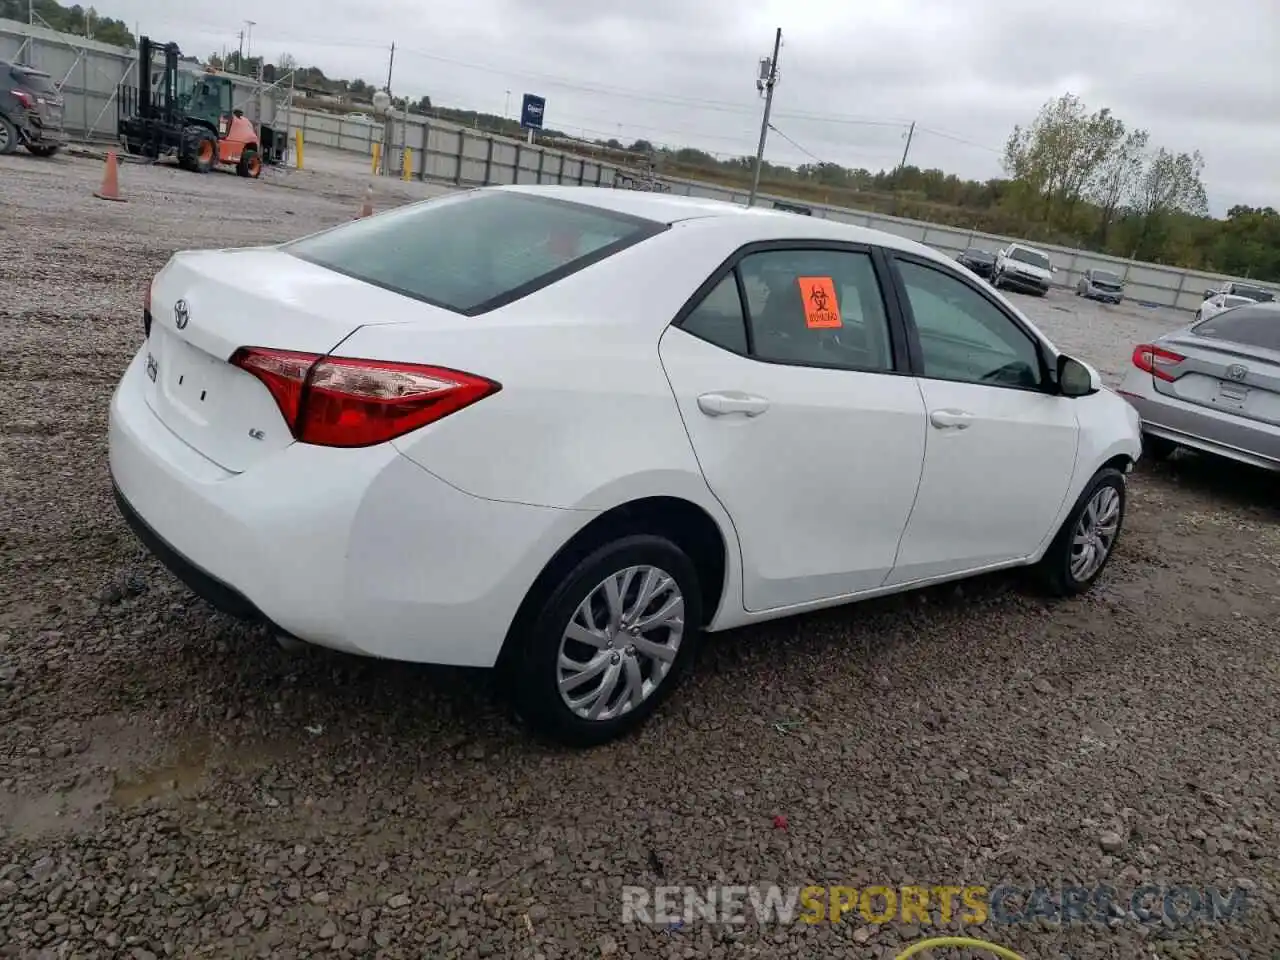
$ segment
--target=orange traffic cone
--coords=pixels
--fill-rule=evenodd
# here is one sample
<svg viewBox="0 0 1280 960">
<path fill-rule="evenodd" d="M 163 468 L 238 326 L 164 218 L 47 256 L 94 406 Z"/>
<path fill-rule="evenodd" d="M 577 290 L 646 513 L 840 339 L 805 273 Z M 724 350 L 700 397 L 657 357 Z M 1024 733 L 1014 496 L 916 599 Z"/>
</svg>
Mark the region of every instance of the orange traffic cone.
<svg viewBox="0 0 1280 960">
<path fill-rule="evenodd" d="M 373 212 L 372 188 L 371 185 L 367 188 L 360 214 L 356 219 L 372 216 Z"/>
<path fill-rule="evenodd" d="M 108 151 L 107 155 L 102 183 L 100 189 L 93 194 L 100 199 L 118 202 L 128 202 L 119 194 L 118 173 L 118 163 L 115 151 Z"/>
</svg>

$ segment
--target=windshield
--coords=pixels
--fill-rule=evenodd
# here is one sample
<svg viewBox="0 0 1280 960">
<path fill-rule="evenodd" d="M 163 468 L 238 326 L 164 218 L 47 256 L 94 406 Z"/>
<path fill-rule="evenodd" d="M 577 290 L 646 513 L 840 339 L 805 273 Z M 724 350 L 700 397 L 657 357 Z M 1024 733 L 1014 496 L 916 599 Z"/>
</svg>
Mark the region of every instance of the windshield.
<svg viewBox="0 0 1280 960">
<path fill-rule="evenodd" d="M 39 94 L 52 95 L 57 96 L 57 89 L 49 75 L 34 71 L 30 71 L 15 67 L 13 71 L 16 80 Z"/>
<path fill-rule="evenodd" d="M 1261 288 L 1240 284 L 1232 284 L 1232 295 L 1238 297 L 1244 298 L 1254 302 L 1268 302 L 1273 301 L 1275 297 L 1274 293 Z"/>
<path fill-rule="evenodd" d="M 1276 351 L 1280 351 L 1280 310 L 1245 300 L 1246 304 L 1203 321 L 1191 329 L 1197 336 Z"/>
<path fill-rule="evenodd" d="M 1092 273 L 1093 280 L 1099 282 L 1118 285 L 1122 283 L 1121 277 L 1109 272 L 1095 269 Z"/>
<path fill-rule="evenodd" d="M 1051 265 L 1049 260 L 1044 254 L 1023 248 L 1014 247 L 1008 256 L 1012 259 L 1047 270 L 1051 270 Z"/>
<path fill-rule="evenodd" d="M 284 245 L 283 250 L 322 267 L 443 308 L 474 316 L 518 299 L 665 229 L 666 224 L 582 204 L 503 190 L 478 190 L 403 207 L 378 216 L 363 219 Z"/>
</svg>

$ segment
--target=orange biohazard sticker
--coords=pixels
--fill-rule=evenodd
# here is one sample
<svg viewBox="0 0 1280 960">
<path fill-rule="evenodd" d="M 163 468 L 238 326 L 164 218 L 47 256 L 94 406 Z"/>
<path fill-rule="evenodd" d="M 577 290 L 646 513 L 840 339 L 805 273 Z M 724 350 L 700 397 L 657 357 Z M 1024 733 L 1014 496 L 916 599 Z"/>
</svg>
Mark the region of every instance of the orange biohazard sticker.
<svg viewBox="0 0 1280 960">
<path fill-rule="evenodd" d="M 842 327 L 842 320 L 832 277 L 798 277 L 797 282 L 800 289 L 806 324 L 809 329 L 829 329 Z"/>
</svg>

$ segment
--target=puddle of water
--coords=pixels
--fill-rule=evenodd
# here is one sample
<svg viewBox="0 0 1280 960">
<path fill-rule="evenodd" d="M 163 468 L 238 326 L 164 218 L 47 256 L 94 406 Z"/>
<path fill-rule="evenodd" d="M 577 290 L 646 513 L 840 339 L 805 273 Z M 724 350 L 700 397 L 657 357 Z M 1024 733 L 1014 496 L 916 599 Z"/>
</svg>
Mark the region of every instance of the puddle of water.
<svg viewBox="0 0 1280 960">
<path fill-rule="evenodd" d="M 156 798 L 190 792 L 202 784 L 206 773 L 209 757 L 209 745 L 205 742 L 187 746 L 173 763 L 144 771 L 128 779 L 117 778 L 110 794 L 114 804 L 122 808 L 134 806 Z"/>
</svg>

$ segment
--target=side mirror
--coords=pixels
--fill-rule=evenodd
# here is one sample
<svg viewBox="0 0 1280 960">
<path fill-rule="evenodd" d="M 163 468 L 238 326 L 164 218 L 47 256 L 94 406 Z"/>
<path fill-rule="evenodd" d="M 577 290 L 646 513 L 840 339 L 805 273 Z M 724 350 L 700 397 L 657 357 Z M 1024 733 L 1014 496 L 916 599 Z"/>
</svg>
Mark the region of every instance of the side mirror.
<svg viewBox="0 0 1280 960">
<path fill-rule="evenodd" d="M 1098 392 L 1102 387 L 1100 375 L 1088 365 L 1067 355 L 1060 355 L 1058 359 L 1058 382 L 1061 395 L 1069 397 L 1078 397 L 1087 396 Z"/>
<path fill-rule="evenodd" d="M 1207 300 L 1211 298 L 1216 295 L 1216 291 L 1210 289 L 1204 292 L 1204 299 Z"/>
</svg>

